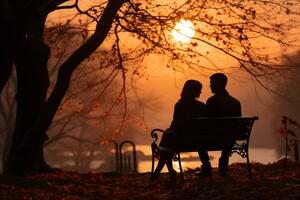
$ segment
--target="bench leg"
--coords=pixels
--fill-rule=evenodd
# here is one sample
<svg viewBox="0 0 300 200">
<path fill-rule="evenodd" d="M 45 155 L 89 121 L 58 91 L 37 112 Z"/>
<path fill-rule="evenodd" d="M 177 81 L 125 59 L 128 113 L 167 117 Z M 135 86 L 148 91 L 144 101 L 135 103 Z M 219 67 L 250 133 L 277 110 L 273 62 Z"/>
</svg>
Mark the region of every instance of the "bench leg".
<svg viewBox="0 0 300 200">
<path fill-rule="evenodd" d="M 181 181 L 184 182 L 184 179 L 182 167 L 181 163 L 180 152 L 176 154 L 178 154 L 178 160 L 179 164 L 180 172 Z"/>
<path fill-rule="evenodd" d="M 249 178 L 252 178 L 251 165 L 250 167 L 249 156 L 249 152 L 247 148 L 247 165 L 249 176 Z"/>
<path fill-rule="evenodd" d="M 152 155 L 152 161 L 151 174 L 152 175 L 154 171 L 154 165 L 155 159 L 153 153 Z"/>
<path fill-rule="evenodd" d="M 152 154 L 152 161 L 151 172 L 151 176 L 154 172 L 155 158 L 155 154 L 157 146 L 156 144 L 152 144 L 151 146 Z"/>
</svg>

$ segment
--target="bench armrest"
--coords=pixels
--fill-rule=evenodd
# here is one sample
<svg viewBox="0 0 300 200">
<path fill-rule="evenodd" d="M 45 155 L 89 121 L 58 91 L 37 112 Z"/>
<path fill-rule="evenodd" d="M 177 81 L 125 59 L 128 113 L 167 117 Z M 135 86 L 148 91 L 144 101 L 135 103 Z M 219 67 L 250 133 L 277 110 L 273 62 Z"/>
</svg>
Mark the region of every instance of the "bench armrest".
<svg viewBox="0 0 300 200">
<path fill-rule="evenodd" d="M 158 137 L 157 133 L 163 133 L 166 131 L 162 129 L 160 129 L 156 128 L 158 129 L 153 129 L 151 132 L 151 137 L 157 139 L 158 139 Z"/>
</svg>

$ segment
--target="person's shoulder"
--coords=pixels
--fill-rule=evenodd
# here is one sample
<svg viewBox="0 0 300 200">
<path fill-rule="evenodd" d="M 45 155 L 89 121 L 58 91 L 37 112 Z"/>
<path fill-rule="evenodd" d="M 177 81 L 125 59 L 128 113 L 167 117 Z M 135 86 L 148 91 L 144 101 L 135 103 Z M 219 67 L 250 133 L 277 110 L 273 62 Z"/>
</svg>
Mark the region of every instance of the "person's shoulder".
<svg viewBox="0 0 300 200">
<path fill-rule="evenodd" d="M 195 100 L 196 104 L 196 105 L 204 107 L 206 106 L 206 104 L 202 102 L 197 100 L 196 102 Z"/>
<path fill-rule="evenodd" d="M 213 95 L 207 99 L 206 104 L 209 103 L 213 102 L 218 98 L 217 95 L 213 94 L 215 95 Z"/>
<path fill-rule="evenodd" d="M 180 100 L 178 100 L 175 104 L 175 106 L 179 106 L 183 104 L 184 103 Z"/>
<path fill-rule="evenodd" d="M 214 94 L 207 99 L 208 100 L 213 100 L 217 98 L 217 96 L 218 95 Z"/>
<path fill-rule="evenodd" d="M 229 98 L 236 103 L 239 103 L 240 105 L 240 101 L 236 98 L 230 95 L 229 94 Z"/>
<path fill-rule="evenodd" d="M 175 103 L 175 107 L 174 105 L 175 108 L 179 108 L 183 106 L 183 102 L 179 100 Z"/>
</svg>

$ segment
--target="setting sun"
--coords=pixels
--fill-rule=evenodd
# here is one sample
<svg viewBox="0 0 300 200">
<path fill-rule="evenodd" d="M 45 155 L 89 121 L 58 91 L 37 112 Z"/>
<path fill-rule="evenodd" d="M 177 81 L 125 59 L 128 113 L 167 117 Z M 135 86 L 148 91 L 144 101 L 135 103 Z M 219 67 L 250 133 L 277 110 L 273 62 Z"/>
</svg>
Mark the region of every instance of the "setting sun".
<svg viewBox="0 0 300 200">
<path fill-rule="evenodd" d="M 172 31 L 173 38 L 177 41 L 181 42 L 186 43 L 190 42 L 191 38 L 195 35 L 195 29 L 193 23 L 189 20 L 187 20 L 181 19 L 179 23 L 178 21 Z"/>
</svg>

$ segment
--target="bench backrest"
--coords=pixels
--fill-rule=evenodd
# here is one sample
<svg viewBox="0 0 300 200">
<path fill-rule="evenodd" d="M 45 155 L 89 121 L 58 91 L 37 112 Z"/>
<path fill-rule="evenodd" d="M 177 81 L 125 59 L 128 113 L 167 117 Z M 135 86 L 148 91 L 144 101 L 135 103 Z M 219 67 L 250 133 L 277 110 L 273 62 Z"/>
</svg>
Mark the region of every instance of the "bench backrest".
<svg viewBox="0 0 300 200">
<path fill-rule="evenodd" d="M 223 146 L 233 142 L 234 141 L 244 141 L 248 143 L 250 135 L 254 121 L 258 119 L 258 117 L 225 117 L 220 118 L 191 118 L 186 120 L 183 125 L 183 128 L 180 132 L 180 149 L 188 151 L 199 148 L 200 146 L 208 149 L 213 150 L 219 149 Z"/>
</svg>

